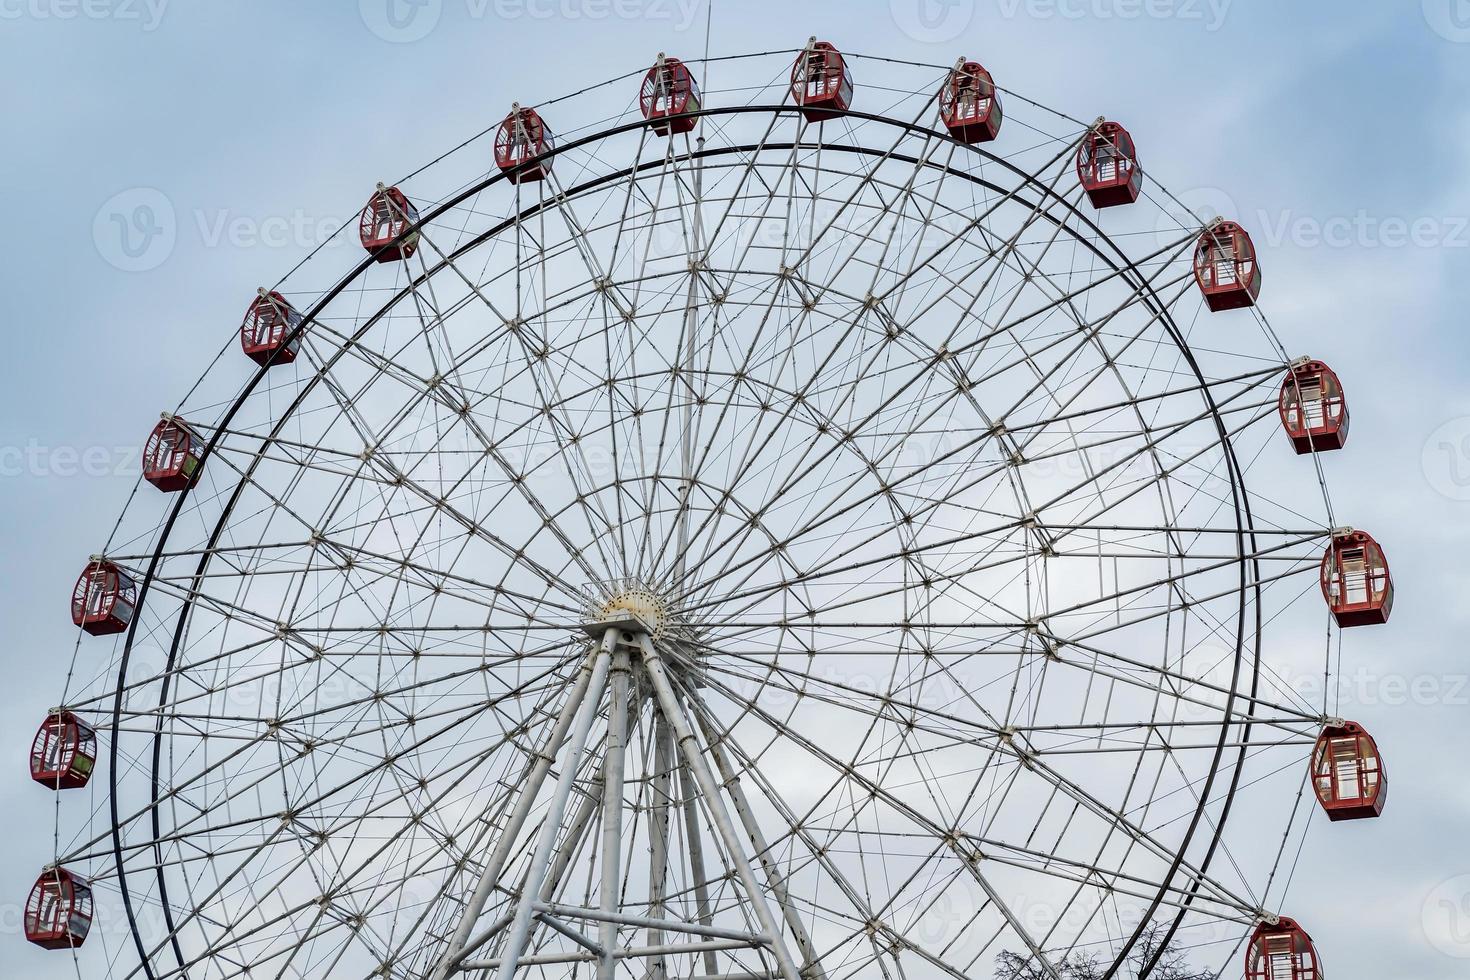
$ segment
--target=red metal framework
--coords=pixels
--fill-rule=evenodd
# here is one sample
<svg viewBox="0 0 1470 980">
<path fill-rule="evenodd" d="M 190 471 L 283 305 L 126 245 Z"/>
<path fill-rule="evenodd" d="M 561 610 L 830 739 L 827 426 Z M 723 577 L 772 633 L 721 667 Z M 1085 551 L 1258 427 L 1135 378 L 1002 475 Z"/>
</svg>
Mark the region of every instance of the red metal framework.
<svg viewBox="0 0 1470 980">
<path fill-rule="evenodd" d="M 200 473 L 203 449 L 203 442 L 182 418 L 165 414 L 149 436 L 142 457 L 143 474 L 146 481 L 165 492 L 176 492 L 188 488 Z"/>
<path fill-rule="evenodd" d="M 955 138 L 969 145 L 992 141 L 998 136 L 1003 120 L 1002 106 L 991 74 L 977 62 L 961 61 L 950 73 L 941 88 L 938 101 L 941 120 Z"/>
<path fill-rule="evenodd" d="M 1134 141 L 1126 129 L 1117 122 L 1100 121 L 1084 139 L 1078 151 L 1077 170 L 1080 181 L 1094 207 L 1101 209 L 1131 204 L 1137 201 L 1142 190 L 1143 175 Z"/>
<path fill-rule="evenodd" d="M 1390 570 L 1383 550 L 1367 532 L 1348 529 L 1334 534 L 1332 542 L 1322 560 L 1320 577 L 1323 595 L 1339 626 L 1343 628 L 1387 623 L 1391 612 L 1394 593 Z"/>
<path fill-rule="evenodd" d="M 46 949 L 68 949 L 82 946 L 91 928 L 94 907 L 91 888 L 86 880 L 61 867 L 44 871 L 33 887 L 24 910 L 24 933 L 27 940 Z"/>
<path fill-rule="evenodd" d="M 71 604 L 73 623 L 91 635 L 98 636 L 120 633 L 128 628 L 136 607 L 136 587 L 132 579 L 116 565 L 100 557 L 94 557 L 85 568 L 74 587 Z"/>
<path fill-rule="evenodd" d="M 690 70 L 683 62 L 660 53 L 657 62 L 647 73 L 640 89 L 639 104 L 642 115 L 652 123 L 652 128 L 658 135 L 665 136 L 690 132 L 698 123 L 697 117 L 683 115 L 698 112 L 702 104 L 698 86 Z"/>
<path fill-rule="evenodd" d="M 409 258 L 415 252 L 421 236 L 416 226 L 420 218 L 417 210 L 399 188 L 380 185 L 360 214 L 359 233 L 362 245 L 380 264 Z"/>
<path fill-rule="evenodd" d="M 94 770 L 97 757 L 97 740 L 95 730 L 81 721 L 70 711 L 59 710 L 49 715 L 38 731 L 31 748 L 30 757 L 30 773 L 33 780 L 55 790 L 76 789 L 86 786 Z"/>
<path fill-rule="evenodd" d="M 791 91 L 793 99 L 809 122 L 818 122 L 839 116 L 851 106 L 854 86 L 851 71 L 843 55 L 830 42 L 817 40 L 813 36 L 794 63 L 791 74 Z"/>
<path fill-rule="evenodd" d="M 301 316 L 280 293 L 261 289 L 248 308 L 241 326 L 241 343 L 244 353 L 261 366 L 288 364 L 295 360 L 300 346 L 300 336 L 288 340 L 302 321 Z"/>
<path fill-rule="evenodd" d="M 1262 275 L 1254 246 L 1248 234 L 1235 222 L 1223 221 L 1205 232 L 1198 243 L 1194 261 L 1195 276 L 1210 310 L 1217 312 L 1254 306 L 1262 286 Z"/>
<path fill-rule="evenodd" d="M 1261 923 L 1257 928 L 1247 949 L 1246 980 L 1325 980 L 1318 954 L 1310 936 L 1293 919 L 1282 917 L 1274 924 Z"/>
<path fill-rule="evenodd" d="M 1279 411 L 1283 426 L 1298 454 L 1337 450 L 1344 447 L 1348 434 L 1349 414 L 1345 394 L 1338 376 L 1323 362 L 1305 359 L 1294 364 L 1283 382 L 1280 394 Z"/>
<path fill-rule="evenodd" d="M 513 184 L 542 180 L 551 173 L 552 160 L 548 155 L 555 147 L 554 135 L 535 109 L 522 107 L 517 102 L 499 127 L 494 144 L 494 162 Z"/>
<path fill-rule="evenodd" d="M 1315 748 L 1312 760 L 1312 779 L 1317 798 L 1332 822 L 1380 817 L 1387 800 L 1388 778 L 1382 757 L 1372 736 L 1356 722 L 1342 722 L 1324 728 Z"/>
</svg>

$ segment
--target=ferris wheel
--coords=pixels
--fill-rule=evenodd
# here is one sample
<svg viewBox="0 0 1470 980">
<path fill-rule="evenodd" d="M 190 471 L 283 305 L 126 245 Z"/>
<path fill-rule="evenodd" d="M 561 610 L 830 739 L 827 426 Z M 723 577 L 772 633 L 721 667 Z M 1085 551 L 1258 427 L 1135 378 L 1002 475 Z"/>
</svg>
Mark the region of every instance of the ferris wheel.
<svg viewBox="0 0 1470 980">
<path fill-rule="evenodd" d="M 828 980 L 990 976 L 999 956 L 1058 980 L 1083 959 L 1107 977 L 1146 974 L 1170 950 L 1251 980 L 1321 980 L 1308 911 L 1287 907 L 1294 858 L 1310 820 L 1377 817 L 1387 796 L 1387 770 L 1369 733 L 1293 682 L 1336 670 L 1340 629 L 1386 622 L 1394 593 L 1383 548 L 1332 517 L 1322 454 L 1344 448 L 1349 418 L 1343 384 L 1322 360 L 1290 356 L 1259 309 L 1263 269 L 1247 230 L 1228 216 L 1190 215 L 1144 170 L 1134 137 L 1118 122 L 1077 120 L 1000 87 L 976 61 L 935 66 L 853 55 L 815 39 L 793 52 L 684 61 L 660 54 L 651 68 L 511 113 L 422 171 L 374 191 L 359 218 L 281 281 L 256 293 L 221 355 L 147 440 L 139 488 L 71 594 L 79 641 L 66 688 L 31 747 L 31 776 L 56 793 L 57 845 L 26 905 L 26 938 L 76 957 L 81 975 L 119 977 L 648 977 L 652 980 Z M 122 912 L 125 929 L 92 929 L 106 907 Z"/>
</svg>

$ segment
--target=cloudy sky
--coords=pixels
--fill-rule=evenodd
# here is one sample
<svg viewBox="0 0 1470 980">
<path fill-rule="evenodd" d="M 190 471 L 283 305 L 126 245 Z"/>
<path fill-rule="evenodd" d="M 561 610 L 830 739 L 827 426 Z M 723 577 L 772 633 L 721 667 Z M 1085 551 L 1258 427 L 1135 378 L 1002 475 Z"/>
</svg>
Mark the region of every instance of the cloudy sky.
<svg viewBox="0 0 1470 980">
<path fill-rule="evenodd" d="M 1386 819 L 1344 834 L 1315 833 L 1302 855 L 1290 899 L 1294 914 L 1310 923 L 1332 974 L 1448 980 L 1470 972 L 1470 662 L 1464 647 L 1470 506 L 1470 395 L 1463 292 L 1470 266 L 1470 5 L 1464 0 L 1295 0 L 715 0 L 713 53 L 791 48 L 818 33 L 850 50 L 944 64 L 963 53 L 982 60 L 1006 86 L 1083 119 L 1105 113 L 1148 135 L 1147 166 L 1187 202 L 1238 215 L 1255 233 L 1267 274 L 1266 306 L 1288 349 L 1330 359 L 1353 397 L 1353 443 L 1327 465 L 1338 515 L 1378 537 L 1391 557 L 1399 597 L 1392 627 L 1349 635 L 1344 712 L 1371 726 L 1389 755 L 1394 788 Z M 131 492 L 140 438 L 204 369 L 239 316 L 242 283 L 272 282 L 359 207 L 364 190 L 385 175 L 406 173 L 497 118 L 511 99 L 567 91 L 646 64 L 657 50 L 700 52 L 707 0 L 350 0 L 313 4 L 268 0 L 229 5 L 187 0 L 0 0 L 0 77 L 4 78 L 6 361 L 0 418 L 0 489 L 10 559 L 4 580 L 0 734 L 10 777 L 0 782 L 0 958 L 6 974 L 47 980 L 75 975 L 70 962 L 19 942 L 19 903 L 51 850 L 52 796 L 24 779 L 24 754 L 39 718 L 55 700 L 76 638 L 65 611 L 72 580 Z"/>
</svg>

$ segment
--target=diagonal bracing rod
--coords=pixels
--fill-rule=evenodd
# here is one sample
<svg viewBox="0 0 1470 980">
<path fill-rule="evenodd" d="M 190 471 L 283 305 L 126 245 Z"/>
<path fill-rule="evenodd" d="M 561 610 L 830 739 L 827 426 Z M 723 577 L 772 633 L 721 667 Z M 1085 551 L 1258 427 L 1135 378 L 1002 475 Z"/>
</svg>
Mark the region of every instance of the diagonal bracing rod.
<svg viewBox="0 0 1470 980">
<path fill-rule="evenodd" d="M 612 640 L 605 636 L 602 648 L 585 662 L 546 742 L 535 755 L 526 774 L 522 791 L 507 825 L 502 832 L 474 893 L 464 911 L 448 946 L 431 976 L 433 980 L 445 980 L 463 958 L 467 941 L 479 916 L 500 878 L 511 849 L 533 806 L 540 789 L 579 711 L 589 703 L 593 709 L 581 713 L 588 716 L 595 709 L 608 673 Z M 596 693 L 589 697 L 589 690 L 595 687 Z"/>
<path fill-rule="evenodd" d="M 726 790 L 735 806 L 736 812 L 766 876 L 776 900 L 814 979 L 823 980 L 825 975 L 805 927 L 791 901 L 785 880 L 755 819 L 737 774 L 720 744 L 719 733 L 715 731 L 702 711 L 695 710 L 695 717 Z"/>
<path fill-rule="evenodd" d="M 782 935 L 781 930 L 742 847 L 729 814 L 720 796 L 719 784 L 711 770 L 683 713 L 661 657 L 647 634 L 638 634 L 636 638 L 642 652 L 642 660 L 663 716 L 673 729 L 678 749 L 695 778 L 712 822 L 721 840 L 775 960 L 782 980 L 802 980 L 802 974 Z"/>
<path fill-rule="evenodd" d="M 709 895 L 707 874 L 698 822 L 697 786 L 687 765 L 678 766 L 686 842 L 689 850 L 690 870 L 694 888 L 697 920 L 704 927 L 712 927 L 713 917 Z M 713 951 L 706 951 L 703 955 L 705 973 L 712 976 L 718 972 L 717 959 Z"/>
<path fill-rule="evenodd" d="M 616 631 L 608 630 L 604 635 L 601 647 L 595 657 L 591 677 L 566 746 L 567 750 L 553 795 L 541 827 L 539 836 L 516 907 L 497 980 L 510 980 L 528 939 L 538 893 L 542 887 L 594 720 L 600 713 L 602 695 L 609 675 L 611 654 L 616 645 Z"/>
<path fill-rule="evenodd" d="M 649 915 L 657 924 L 666 918 L 665 898 L 669 859 L 671 779 L 674 753 L 673 733 L 668 721 L 661 712 L 655 712 L 653 720 L 654 744 L 654 768 L 650 782 L 650 807 L 649 834 L 650 840 Z M 667 961 L 660 956 L 650 960 L 647 980 L 668 980 Z M 648 945 L 653 948 L 661 947 L 665 940 L 661 924 L 648 927 Z"/>
<path fill-rule="evenodd" d="M 572 914 L 602 922 L 601 913 L 558 904 L 553 900 L 577 852 L 577 844 L 583 840 L 589 826 L 601 807 L 602 797 L 589 793 L 583 795 L 582 801 L 572 819 L 565 824 L 566 828 L 562 846 L 558 849 L 541 888 L 536 910 L 558 916 Z M 506 913 L 469 938 L 459 955 L 461 968 L 469 970 L 468 958 L 502 931 L 512 921 L 512 913 Z M 625 732 L 639 711 L 641 700 L 631 700 L 627 703 Z M 605 769 L 599 769 L 591 783 L 600 784 L 606 779 Z M 617 658 L 614 654 L 611 678 L 616 680 Z M 613 915 L 612 921 L 627 925 L 626 917 Z"/>
</svg>

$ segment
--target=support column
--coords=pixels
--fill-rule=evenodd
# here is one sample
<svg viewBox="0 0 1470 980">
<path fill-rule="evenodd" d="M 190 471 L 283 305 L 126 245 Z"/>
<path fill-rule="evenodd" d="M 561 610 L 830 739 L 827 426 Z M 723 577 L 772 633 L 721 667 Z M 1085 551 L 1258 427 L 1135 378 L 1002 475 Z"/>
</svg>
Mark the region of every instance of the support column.
<svg viewBox="0 0 1470 980">
<path fill-rule="evenodd" d="M 601 797 L 585 793 L 571 821 L 567 823 L 562 845 L 557 850 L 540 892 L 540 903 L 553 903 L 556 891 L 560 887 L 593 818 L 600 809 Z M 468 940 L 461 954 L 461 959 L 474 953 L 510 923 L 510 916 L 506 914 Z M 642 699 L 641 695 L 637 703 L 629 702 L 626 711 L 627 720 L 624 724 L 624 732 L 628 730 L 641 707 Z M 603 783 L 606 772 L 600 768 L 593 782 Z"/>
<path fill-rule="evenodd" d="M 644 664 L 664 717 L 673 729 L 678 748 L 696 780 L 708 811 L 761 929 L 769 950 L 776 961 L 782 980 L 802 980 L 800 969 L 786 944 L 779 924 L 744 853 L 741 843 L 721 798 L 719 786 L 684 715 L 661 658 L 650 639 L 644 634 L 638 637 Z"/>
<path fill-rule="evenodd" d="M 738 776 L 720 744 L 720 735 L 711 726 L 702 702 L 696 699 L 693 713 L 725 788 L 735 807 L 737 815 L 767 878 L 773 893 L 806 964 L 810 967 L 813 978 L 820 978 L 824 976 L 815 950 L 798 912 L 790 900 L 789 893 L 784 876 L 778 867 L 745 795 Z"/>
<path fill-rule="evenodd" d="M 708 889 L 707 876 L 702 847 L 702 836 L 699 829 L 699 820 L 696 783 L 687 765 L 679 764 L 679 771 L 686 842 L 689 848 L 690 870 L 693 878 L 697 921 L 706 928 L 712 926 L 713 918 Z M 702 955 L 706 974 L 714 975 L 718 970 L 717 958 L 714 951 L 707 951 Z"/>
<path fill-rule="evenodd" d="M 610 669 L 611 654 L 616 644 L 617 631 L 609 630 L 604 633 L 601 647 L 596 656 L 585 696 L 578 710 L 560 775 L 542 825 L 536 849 L 532 857 L 521 894 L 518 898 L 502 963 L 497 974 L 498 980 L 510 980 L 527 941 L 537 896 L 543 884 L 550 859 L 594 719 L 600 712 L 602 696 Z"/>
<path fill-rule="evenodd" d="M 527 769 L 522 788 L 507 825 L 503 828 L 474 892 L 466 906 L 443 956 L 432 974 L 433 980 L 444 980 L 464 956 L 467 942 L 477 921 L 503 872 L 505 863 L 550 769 L 599 668 L 605 678 L 608 647 L 605 642 L 601 650 L 587 658 L 547 740 L 535 753 Z M 597 686 L 599 697 L 602 683 L 599 679 Z"/>
<path fill-rule="evenodd" d="M 649 916 L 659 921 L 666 917 L 665 903 L 669 850 L 669 816 L 674 752 L 673 733 L 662 711 L 653 714 L 654 734 L 654 769 L 651 782 Z M 667 962 L 663 956 L 649 959 L 648 980 L 667 980 Z M 657 926 L 648 929 L 648 945 L 657 948 L 664 944 L 664 931 Z"/>
<path fill-rule="evenodd" d="M 614 980 L 616 964 L 614 952 L 618 947 L 618 926 L 611 916 L 619 910 L 622 866 L 621 851 L 625 756 L 628 727 L 628 706 L 631 669 L 629 654 L 619 646 L 613 655 L 610 686 L 609 733 L 603 771 L 603 807 L 600 900 L 601 909 L 609 918 L 599 925 L 599 941 L 603 954 L 597 965 L 597 980 Z"/>
</svg>

